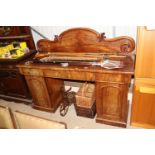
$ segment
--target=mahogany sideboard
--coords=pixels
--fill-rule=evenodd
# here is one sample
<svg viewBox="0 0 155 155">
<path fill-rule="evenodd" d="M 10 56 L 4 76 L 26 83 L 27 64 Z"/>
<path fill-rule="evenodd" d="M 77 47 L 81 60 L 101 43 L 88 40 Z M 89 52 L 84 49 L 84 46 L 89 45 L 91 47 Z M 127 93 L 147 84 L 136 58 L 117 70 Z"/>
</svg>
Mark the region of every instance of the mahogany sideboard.
<svg viewBox="0 0 155 155">
<path fill-rule="evenodd" d="M 90 66 L 70 65 L 66 67 L 63 67 L 59 64 L 49 63 L 51 64 L 28 62 L 24 64 L 20 64 L 18 65 L 21 75 L 22 73 L 25 77 L 33 99 L 33 107 L 42 110 L 50 111 L 55 112 L 60 103 L 62 96 L 60 89 L 64 84 L 64 79 L 95 82 L 96 100 L 96 105 L 97 113 L 96 122 L 98 122 L 122 127 L 126 127 L 127 122 L 128 108 L 128 90 L 131 78 L 134 72 L 134 63 L 132 57 L 126 55 L 122 60 L 125 67 L 117 69 L 109 70 L 105 69 L 99 66 Z M 112 39 L 105 39 L 102 34 L 90 29 L 82 28 L 75 28 L 64 32 L 58 37 L 53 41 L 43 39 L 38 42 L 38 50 L 41 55 L 47 52 L 60 52 L 64 51 L 69 52 L 69 51 L 80 52 L 80 51 L 87 52 L 91 51 L 102 52 L 110 52 L 114 53 L 114 51 L 119 53 L 122 52 L 126 53 L 131 52 L 134 48 L 134 41 L 129 37 L 120 37 Z M 121 59 L 119 57 L 117 58 L 117 54 L 115 53 L 117 59 Z"/>
</svg>

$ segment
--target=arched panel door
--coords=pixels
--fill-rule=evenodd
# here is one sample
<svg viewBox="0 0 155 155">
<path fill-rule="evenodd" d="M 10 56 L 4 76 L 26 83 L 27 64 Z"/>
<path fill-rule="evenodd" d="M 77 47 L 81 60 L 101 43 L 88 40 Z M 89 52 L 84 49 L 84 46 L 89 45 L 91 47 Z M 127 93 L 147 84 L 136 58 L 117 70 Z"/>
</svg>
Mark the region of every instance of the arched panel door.
<svg viewBox="0 0 155 155">
<path fill-rule="evenodd" d="M 109 124 L 119 124 L 124 127 L 126 126 L 127 114 L 128 107 L 127 96 L 128 85 L 126 84 L 113 83 L 103 82 L 97 82 L 96 87 L 97 91 L 96 95 L 97 115 L 97 121 L 100 122 L 105 122 Z"/>
</svg>

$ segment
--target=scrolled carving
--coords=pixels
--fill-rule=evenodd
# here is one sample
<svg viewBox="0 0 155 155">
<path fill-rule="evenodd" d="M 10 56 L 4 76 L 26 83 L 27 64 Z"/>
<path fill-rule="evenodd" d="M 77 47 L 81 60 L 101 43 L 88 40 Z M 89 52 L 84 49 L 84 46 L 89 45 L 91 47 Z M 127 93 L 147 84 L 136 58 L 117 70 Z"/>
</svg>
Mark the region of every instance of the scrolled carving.
<svg viewBox="0 0 155 155">
<path fill-rule="evenodd" d="M 54 35 L 54 41 L 59 41 L 59 36 L 58 35 Z"/>
<path fill-rule="evenodd" d="M 128 37 L 128 38 L 125 39 L 127 40 L 123 40 L 125 41 L 121 43 L 120 46 L 120 51 L 123 53 L 128 53 L 132 52 L 135 48 L 135 43 L 133 39 Z"/>
<path fill-rule="evenodd" d="M 101 34 L 100 41 L 104 40 L 106 37 L 104 32 L 102 33 Z"/>
<path fill-rule="evenodd" d="M 127 53 L 131 52 L 131 48 L 132 49 L 130 44 L 125 43 L 121 45 L 120 48 L 121 52 L 126 53 Z"/>
<path fill-rule="evenodd" d="M 96 53 L 100 52 L 109 53 L 122 53 L 126 54 L 133 51 L 135 47 L 135 43 L 133 39 L 132 38 L 127 36 L 112 38 L 110 39 L 106 38 L 105 33 L 99 33 L 94 30 L 86 28 L 74 28 L 65 31 L 58 36 L 56 35 L 54 40 L 52 41 L 44 39 L 38 41 L 37 45 L 39 53 L 40 52 L 67 52 L 74 53 L 72 52 L 82 53 L 91 52 Z"/>
</svg>

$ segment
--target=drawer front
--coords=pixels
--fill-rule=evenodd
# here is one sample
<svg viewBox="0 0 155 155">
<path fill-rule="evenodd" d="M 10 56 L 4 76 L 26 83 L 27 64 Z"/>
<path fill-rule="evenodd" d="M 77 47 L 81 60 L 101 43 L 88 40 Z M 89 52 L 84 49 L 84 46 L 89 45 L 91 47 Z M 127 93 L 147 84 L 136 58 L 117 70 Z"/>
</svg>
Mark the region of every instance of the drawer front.
<svg viewBox="0 0 155 155">
<path fill-rule="evenodd" d="M 147 128 L 155 128 L 155 86 L 143 83 L 140 86 L 139 82 L 138 85 L 135 86 L 134 90 L 133 101 L 132 106 L 131 125 L 136 126 Z"/>
<path fill-rule="evenodd" d="M 64 70 L 57 70 L 59 71 L 51 70 L 46 70 L 44 71 L 44 75 L 45 77 L 60 78 L 69 79 L 76 80 L 80 80 L 91 81 L 95 81 L 95 75 L 93 73 L 87 72 L 72 71 Z"/>
<path fill-rule="evenodd" d="M 33 69 L 23 68 L 21 72 L 23 73 L 21 74 L 28 75 L 41 76 L 43 76 L 43 74 L 42 70 L 37 69 Z"/>
<path fill-rule="evenodd" d="M 131 75 L 119 74 L 106 74 L 96 73 L 96 81 L 105 82 L 117 82 L 130 83 L 131 79 Z"/>
</svg>

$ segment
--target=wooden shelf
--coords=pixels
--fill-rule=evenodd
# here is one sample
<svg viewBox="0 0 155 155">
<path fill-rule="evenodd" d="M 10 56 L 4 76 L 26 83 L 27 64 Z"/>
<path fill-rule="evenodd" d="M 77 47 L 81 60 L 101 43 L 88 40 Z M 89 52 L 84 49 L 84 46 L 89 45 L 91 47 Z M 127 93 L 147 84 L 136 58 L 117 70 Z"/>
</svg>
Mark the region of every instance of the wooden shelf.
<svg viewBox="0 0 155 155">
<path fill-rule="evenodd" d="M 31 37 L 30 35 L 23 35 L 19 36 L 10 36 L 0 37 L 0 40 L 15 39 L 23 39 Z"/>
<path fill-rule="evenodd" d="M 32 59 L 32 58 L 35 54 L 36 53 L 34 41 L 32 35 L 31 30 L 29 26 L 11 26 L 10 28 L 10 32 L 6 33 L 8 32 L 5 33 L 6 27 L 0 27 L 1 29 L 0 38 L 0 42 L 5 43 L 11 43 L 15 41 L 20 42 L 24 41 L 27 45 L 30 50 L 30 52 L 26 53 L 22 56 L 18 58 L 14 59 L 0 59 L 0 76 L 1 74 L 0 81 L 0 98 L 5 98 L 1 96 L 7 96 L 5 99 L 13 101 L 17 101 L 17 98 L 20 102 L 24 102 L 24 100 L 29 99 L 27 100 L 31 99 L 31 96 L 28 89 L 24 76 L 19 73 L 19 69 L 15 66 L 18 64 L 22 62 L 28 61 Z"/>
</svg>

